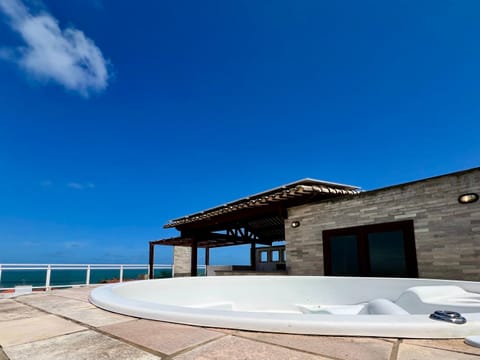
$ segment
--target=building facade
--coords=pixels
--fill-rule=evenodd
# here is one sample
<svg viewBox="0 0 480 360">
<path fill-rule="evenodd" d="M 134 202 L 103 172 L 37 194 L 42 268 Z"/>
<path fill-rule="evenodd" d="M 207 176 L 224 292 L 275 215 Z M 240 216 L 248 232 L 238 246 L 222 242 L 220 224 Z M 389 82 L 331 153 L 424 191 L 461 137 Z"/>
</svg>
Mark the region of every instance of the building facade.
<svg viewBox="0 0 480 360">
<path fill-rule="evenodd" d="M 153 267 L 153 245 L 165 245 L 176 246 L 174 263 L 177 276 L 195 276 L 197 264 L 197 247 L 206 248 L 206 266 L 210 247 L 251 244 L 251 265 L 248 269 L 238 268 L 235 274 L 276 270 L 293 275 L 366 276 L 389 277 L 412 277 L 467 280 L 480 281 L 480 193 L 480 167 L 459 172 L 370 191 L 360 191 L 358 187 L 307 179 L 288 184 L 223 205 L 170 221 L 165 227 L 175 227 L 181 234 L 177 237 L 150 242 L 150 263 Z M 281 240 L 285 241 L 284 248 L 266 248 L 261 246 L 276 244 Z M 228 271 L 223 270 L 222 275 L 227 275 Z"/>
<path fill-rule="evenodd" d="M 288 218 L 285 223 L 287 270 L 290 275 L 335 275 L 331 270 L 336 270 L 339 275 L 357 275 L 356 271 L 361 273 L 362 261 L 361 257 L 376 255 L 385 259 L 370 259 L 370 267 L 374 262 L 379 270 L 392 267 L 399 271 L 392 276 L 402 276 L 406 270 L 405 263 L 410 262 L 410 266 L 418 266 L 412 273 L 424 278 L 480 280 L 480 202 L 460 203 L 459 196 L 466 194 L 480 194 L 480 168 L 470 170 L 362 193 L 355 195 L 306 204 L 288 209 Z M 362 275 L 375 276 L 375 271 L 367 269 Z M 406 239 L 406 233 L 413 231 L 413 239 Z M 375 240 L 377 245 L 382 242 L 385 246 L 380 245 L 373 249 Z M 291 227 L 293 222 L 297 222 L 301 226 Z M 388 229 L 382 229 L 382 224 L 387 224 Z M 362 253 L 361 246 L 368 247 Z M 398 235 L 403 232 L 404 239 Z M 335 236 L 337 229 L 341 231 Z"/>
</svg>

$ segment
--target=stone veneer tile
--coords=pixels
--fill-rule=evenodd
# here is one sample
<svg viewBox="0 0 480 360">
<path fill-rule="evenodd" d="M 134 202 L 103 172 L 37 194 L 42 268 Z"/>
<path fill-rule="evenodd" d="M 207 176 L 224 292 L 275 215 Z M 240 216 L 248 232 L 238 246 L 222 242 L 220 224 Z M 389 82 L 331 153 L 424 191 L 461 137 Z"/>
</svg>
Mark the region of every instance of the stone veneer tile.
<svg viewBox="0 0 480 360">
<path fill-rule="evenodd" d="M 30 318 L 2 322 L 0 326 L 0 345 L 4 347 L 14 345 L 30 342 L 79 331 L 84 330 L 85 328 L 70 321 L 65 320 L 53 315 L 43 315 Z"/>
<path fill-rule="evenodd" d="M 175 360 L 222 360 L 226 359 L 231 360 L 257 360 L 264 359 L 287 360 L 318 360 L 322 359 L 326 360 L 327 358 L 293 350 L 281 347 L 275 345 L 262 343 L 233 336 L 228 336 L 204 345 L 174 357 Z"/>
<path fill-rule="evenodd" d="M 473 224 L 471 220 L 478 220 L 479 213 L 476 207 L 460 205 L 457 200 L 459 193 L 480 192 L 480 168 L 469 171 L 383 189 L 346 197 L 292 207 L 288 209 L 289 222 L 285 222 L 285 232 L 287 260 L 287 266 L 290 275 L 323 275 L 323 250 L 322 239 L 324 230 L 357 226 L 408 219 L 414 220 L 414 226 L 419 276 L 427 278 L 459 279 L 476 281 L 480 275 L 480 267 L 474 265 L 479 263 L 478 245 L 480 238 L 479 226 Z M 300 221 L 302 226 L 294 229 L 289 226 L 290 221 Z"/>
<path fill-rule="evenodd" d="M 50 339 L 10 347 L 4 350 L 11 360 L 53 360 L 64 359 L 87 360 L 106 360 L 110 359 L 115 360 L 119 359 L 144 360 L 149 360 L 160 359 L 158 357 L 129 345 L 93 331 L 88 330 L 77 333 L 61 336 Z"/>
<path fill-rule="evenodd" d="M 267 333 L 244 332 L 236 332 L 236 335 L 283 346 L 296 349 L 310 352 L 326 356 L 349 360 L 381 360 L 389 358 L 393 348 L 394 342 L 386 340 L 370 338 L 352 337 L 316 336 Z"/>
<path fill-rule="evenodd" d="M 156 321 L 144 320 L 136 320 L 130 322 L 101 327 L 100 330 L 131 342 L 164 354 L 172 354 L 185 349 L 214 339 L 225 335 L 222 333 L 202 328 Z"/>
</svg>

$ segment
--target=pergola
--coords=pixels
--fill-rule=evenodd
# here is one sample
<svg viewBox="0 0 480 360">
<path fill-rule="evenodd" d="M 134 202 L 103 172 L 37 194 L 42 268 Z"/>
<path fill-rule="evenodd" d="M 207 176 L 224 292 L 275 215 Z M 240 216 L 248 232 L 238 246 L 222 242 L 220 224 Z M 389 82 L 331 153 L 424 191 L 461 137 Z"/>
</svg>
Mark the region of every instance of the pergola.
<svg viewBox="0 0 480 360">
<path fill-rule="evenodd" d="M 255 252 L 256 244 L 271 245 L 275 241 L 285 241 L 285 221 L 288 217 L 287 210 L 290 207 L 335 197 L 357 194 L 360 190 L 358 187 L 328 182 L 307 178 L 247 197 L 219 206 L 170 221 L 163 228 L 175 228 L 180 232 L 180 236 L 158 240 L 150 242 L 149 261 L 149 277 L 153 279 L 154 250 L 156 245 L 183 246 L 191 247 L 191 276 L 196 276 L 197 270 L 197 248 L 205 248 L 205 263 L 209 266 L 209 249 L 218 247 L 251 244 L 250 257 L 250 270 L 255 270 Z"/>
</svg>

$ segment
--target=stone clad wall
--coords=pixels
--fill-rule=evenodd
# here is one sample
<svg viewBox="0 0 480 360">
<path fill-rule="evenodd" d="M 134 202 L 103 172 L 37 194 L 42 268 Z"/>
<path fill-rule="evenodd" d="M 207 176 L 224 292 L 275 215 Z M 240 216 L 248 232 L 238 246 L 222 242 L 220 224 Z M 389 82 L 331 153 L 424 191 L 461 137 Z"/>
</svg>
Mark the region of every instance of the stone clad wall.
<svg viewBox="0 0 480 360">
<path fill-rule="evenodd" d="M 458 199 L 459 195 L 471 192 L 480 193 L 480 167 L 471 170 L 392 187 L 362 193 L 354 196 L 295 207 L 288 210 L 288 219 L 285 223 L 287 270 L 290 275 L 324 275 L 323 260 L 322 233 L 325 230 L 413 219 L 414 227 L 419 276 L 425 278 L 459 279 L 480 281 L 480 201 L 470 204 L 459 204 Z M 301 221 L 300 227 L 294 229 L 289 225 L 294 221 Z"/>
<path fill-rule="evenodd" d="M 174 277 L 191 276 L 191 247 L 178 246 L 174 246 Z"/>
</svg>

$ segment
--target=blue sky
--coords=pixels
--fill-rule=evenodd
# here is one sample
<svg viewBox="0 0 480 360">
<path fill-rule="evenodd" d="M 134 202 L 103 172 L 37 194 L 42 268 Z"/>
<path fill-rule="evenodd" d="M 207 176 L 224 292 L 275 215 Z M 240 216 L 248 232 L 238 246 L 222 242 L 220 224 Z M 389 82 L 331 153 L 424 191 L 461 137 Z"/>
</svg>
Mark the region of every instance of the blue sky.
<svg viewBox="0 0 480 360">
<path fill-rule="evenodd" d="M 148 241 L 177 234 L 161 227 L 169 220 L 292 181 L 309 177 L 361 186 L 367 190 L 479 166 L 480 98 L 480 4 L 476 1 L 241 1 L 145 1 L 137 2 L 97 0 L 43 1 L 0 0 L 0 263 L 23 262 L 146 263 Z M 213 250 L 212 263 L 242 263 L 248 258 L 246 249 Z M 171 263 L 170 251 L 158 248 L 157 263 Z"/>
</svg>

